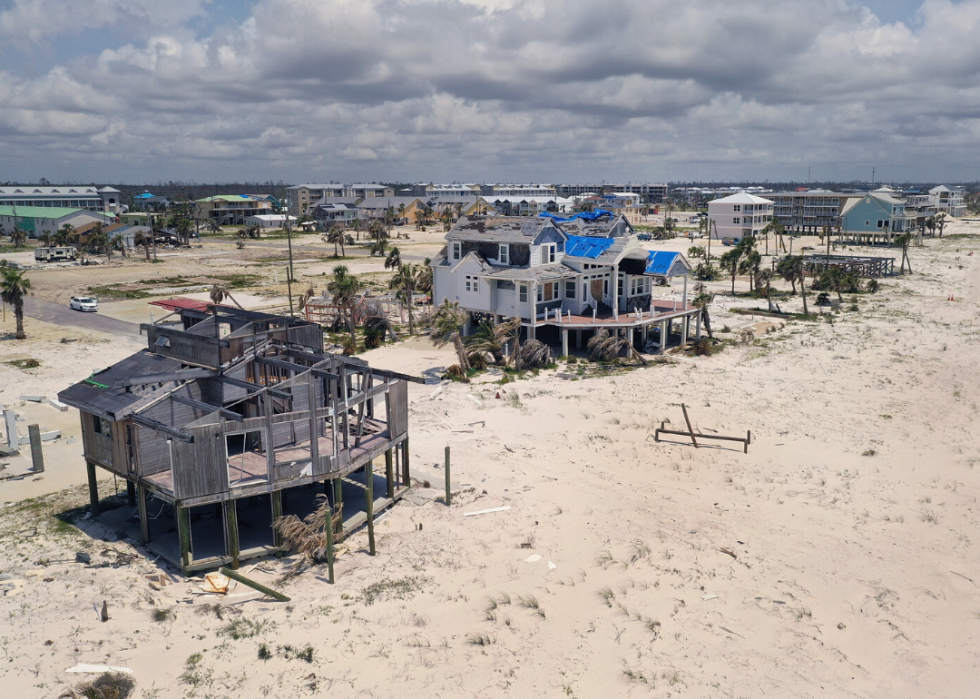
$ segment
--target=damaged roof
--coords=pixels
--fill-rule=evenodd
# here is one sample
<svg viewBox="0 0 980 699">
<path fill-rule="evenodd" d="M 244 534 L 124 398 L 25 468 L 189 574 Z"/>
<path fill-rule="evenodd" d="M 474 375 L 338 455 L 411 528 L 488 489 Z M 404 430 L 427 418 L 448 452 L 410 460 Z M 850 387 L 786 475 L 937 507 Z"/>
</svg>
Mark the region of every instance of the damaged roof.
<svg viewBox="0 0 980 699">
<path fill-rule="evenodd" d="M 617 240 L 613 238 L 571 235 L 569 234 L 565 249 L 565 254 L 569 256 L 593 259 L 597 259 L 600 255 L 608 250 Z"/>
<path fill-rule="evenodd" d="M 493 242 L 517 242 L 530 243 L 543 228 L 550 227 L 555 227 L 550 220 L 530 217 L 464 216 L 459 219 L 446 237 L 447 240 L 473 240 Z"/>
<path fill-rule="evenodd" d="M 536 281 L 543 282 L 577 277 L 578 273 L 570 268 L 560 263 L 526 268 L 504 268 L 496 270 L 489 275 L 490 279 L 517 281 Z"/>
<path fill-rule="evenodd" d="M 147 350 L 141 351 L 69 387 L 58 394 L 58 400 L 81 410 L 117 420 L 131 414 L 147 403 L 166 393 L 172 387 L 170 382 L 162 386 L 116 387 L 116 381 L 150 375 L 173 373 L 183 366 L 180 361 L 151 353 Z"/>
</svg>

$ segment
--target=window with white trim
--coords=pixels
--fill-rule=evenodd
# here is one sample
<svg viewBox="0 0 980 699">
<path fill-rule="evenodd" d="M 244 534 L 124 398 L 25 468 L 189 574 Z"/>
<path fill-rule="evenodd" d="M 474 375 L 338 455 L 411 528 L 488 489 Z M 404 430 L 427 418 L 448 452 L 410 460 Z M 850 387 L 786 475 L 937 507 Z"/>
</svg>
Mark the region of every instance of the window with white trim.
<svg viewBox="0 0 980 699">
<path fill-rule="evenodd" d="M 547 302 L 559 299 L 559 282 L 548 282 L 537 286 L 538 291 L 537 296 L 538 302 Z"/>
<path fill-rule="evenodd" d="M 554 263 L 556 259 L 556 244 L 547 244 L 541 246 L 541 260 L 542 264 L 547 264 Z"/>
<path fill-rule="evenodd" d="M 576 281 L 566 281 L 565 288 L 565 298 L 574 300 L 576 297 Z"/>
<path fill-rule="evenodd" d="M 461 256 L 461 242 L 452 242 L 452 260 L 459 260 Z"/>
<path fill-rule="evenodd" d="M 740 218 L 738 217 L 734 217 L 733 220 L 733 224 L 740 224 Z"/>
<path fill-rule="evenodd" d="M 509 265 L 509 244 L 499 244 L 498 259 L 498 263 L 502 265 Z"/>
<path fill-rule="evenodd" d="M 528 285 L 523 283 L 519 285 L 519 301 L 522 303 L 528 303 Z"/>
<path fill-rule="evenodd" d="M 478 281 L 478 277 L 474 275 L 465 275 L 465 290 L 468 292 L 479 292 Z"/>
<path fill-rule="evenodd" d="M 734 205 L 733 207 L 733 211 L 736 212 L 740 212 L 741 210 L 741 205 Z"/>
</svg>

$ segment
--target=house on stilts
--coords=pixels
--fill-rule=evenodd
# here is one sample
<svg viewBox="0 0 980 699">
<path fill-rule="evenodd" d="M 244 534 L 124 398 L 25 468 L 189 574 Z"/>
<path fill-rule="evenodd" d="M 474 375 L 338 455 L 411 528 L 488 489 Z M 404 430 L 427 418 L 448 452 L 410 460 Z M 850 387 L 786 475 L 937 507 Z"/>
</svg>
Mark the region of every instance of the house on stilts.
<svg viewBox="0 0 980 699">
<path fill-rule="evenodd" d="M 284 545 L 273 524 L 278 517 L 292 513 L 302 517 L 314 511 L 316 495 L 325 494 L 332 507 L 334 527 L 339 533 L 367 522 L 370 514 L 393 504 L 410 487 L 407 382 L 423 380 L 371 367 L 362 360 L 324 352 L 321 327 L 304 320 L 179 299 L 163 302 L 173 313 L 155 323 L 141 325 L 148 347 L 58 393 L 60 401 L 79 409 L 93 515 L 101 512 L 96 469 L 103 468 L 126 482 L 131 508 L 103 513 L 103 519 L 121 529 L 131 528 L 150 550 L 188 572 L 224 565 L 236 566 L 241 560 L 280 551 Z M 375 477 L 373 461 L 384 457 L 386 468 Z"/>
<path fill-rule="evenodd" d="M 526 336 L 561 346 L 561 354 L 568 355 L 571 331 L 577 348 L 582 346 L 583 339 L 601 328 L 627 336 L 638 350 L 664 351 L 671 340 L 673 322 L 680 324 L 679 344 L 685 345 L 693 334 L 700 338 L 700 309 L 690 304 L 687 285 L 692 266 L 680 252 L 645 250 L 626 216 L 597 211 L 565 219 L 546 214 L 539 217 L 469 216 L 460 218 L 446 236 L 447 246 L 433 261 L 433 303 L 455 302 L 469 314 L 468 330 L 483 317 L 506 318 L 520 317 Z M 654 298 L 654 287 L 681 276 L 683 287 L 679 302 Z"/>
</svg>

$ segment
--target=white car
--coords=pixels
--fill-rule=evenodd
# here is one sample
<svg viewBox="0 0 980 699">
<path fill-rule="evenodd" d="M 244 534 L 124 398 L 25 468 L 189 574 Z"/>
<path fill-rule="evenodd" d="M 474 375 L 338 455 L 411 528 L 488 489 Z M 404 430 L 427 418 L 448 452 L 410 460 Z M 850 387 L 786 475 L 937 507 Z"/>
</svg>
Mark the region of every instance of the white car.
<svg viewBox="0 0 980 699">
<path fill-rule="evenodd" d="M 71 309 L 86 312 L 98 312 L 98 302 L 96 299 L 89 297 L 72 297 L 69 305 Z"/>
</svg>

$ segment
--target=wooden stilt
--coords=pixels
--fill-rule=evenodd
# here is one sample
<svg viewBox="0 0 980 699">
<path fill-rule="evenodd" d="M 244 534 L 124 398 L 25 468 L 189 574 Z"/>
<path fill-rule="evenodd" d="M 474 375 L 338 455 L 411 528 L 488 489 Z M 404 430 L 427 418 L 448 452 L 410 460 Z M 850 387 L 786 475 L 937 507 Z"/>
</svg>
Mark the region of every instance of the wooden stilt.
<svg viewBox="0 0 980 699">
<path fill-rule="evenodd" d="M 193 560 L 191 548 L 191 525 L 189 509 L 184 507 L 177 507 L 178 532 L 180 543 L 182 568 L 182 572 L 186 575 Z"/>
<path fill-rule="evenodd" d="M 147 492 L 145 486 L 137 486 L 137 502 L 140 519 L 141 539 L 144 544 L 150 542 L 149 524 L 147 508 Z"/>
<path fill-rule="evenodd" d="M 136 485 L 131 481 L 127 480 L 127 503 L 130 508 L 136 505 L 137 498 L 136 493 Z"/>
<path fill-rule="evenodd" d="M 334 561 L 335 557 L 334 552 L 334 537 L 333 516 L 331 513 L 325 523 L 325 531 L 327 542 L 328 577 L 330 584 L 335 584 Z"/>
<path fill-rule="evenodd" d="M 365 467 L 366 501 L 366 515 L 369 543 L 369 554 L 373 557 L 376 553 L 373 510 L 374 501 L 373 482 L 373 461 L 368 461 Z"/>
<path fill-rule="evenodd" d="M 385 461 L 386 473 L 387 489 L 386 494 L 388 498 L 393 498 L 395 490 L 393 466 L 393 453 L 391 449 L 388 449 L 385 453 Z"/>
<path fill-rule="evenodd" d="M 681 404 L 682 409 L 691 439 L 695 448 L 699 448 L 699 446 L 688 415 L 685 404 Z"/>
<path fill-rule="evenodd" d="M 90 461 L 86 461 L 90 500 L 90 509 L 92 517 L 96 517 L 100 514 L 98 486 L 96 476 L 96 466 L 94 462 Z"/>
<path fill-rule="evenodd" d="M 411 487 L 410 464 L 409 437 L 406 437 L 402 444 L 403 454 L 403 467 L 404 487 Z"/>
<path fill-rule="evenodd" d="M 450 447 L 446 445 L 445 450 L 445 490 L 446 488 L 445 498 L 447 507 L 451 506 L 451 477 L 450 472 L 451 466 Z"/>
<path fill-rule="evenodd" d="M 343 534 L 343 492 L 342 479 L 338 477 L 334 479 L 334 514 L 335 516 L 339 515 L 340 522 L 339 529 L 340 533 Z"/>
<path fill-rule="evenodd" d="M 271 502 L 272 517 L 273 525 L 282 515 L 283 510 L 282 503 L 282 491 L 274 491 L 270 494 Z M 283 545 L 282 535 L 274 525 L 273 531 L 274 545 L 278 547 Z"/>
<path fill-rule="evenodd" d="M 229 500 L 224 502 L 224 516 L 228 540 L 228 553 L 231 558 L 230 568 L 237 570 L 240 565 L 240 554 L 239 533 L 237 515 L 236 500 Z"/>
</svg>

